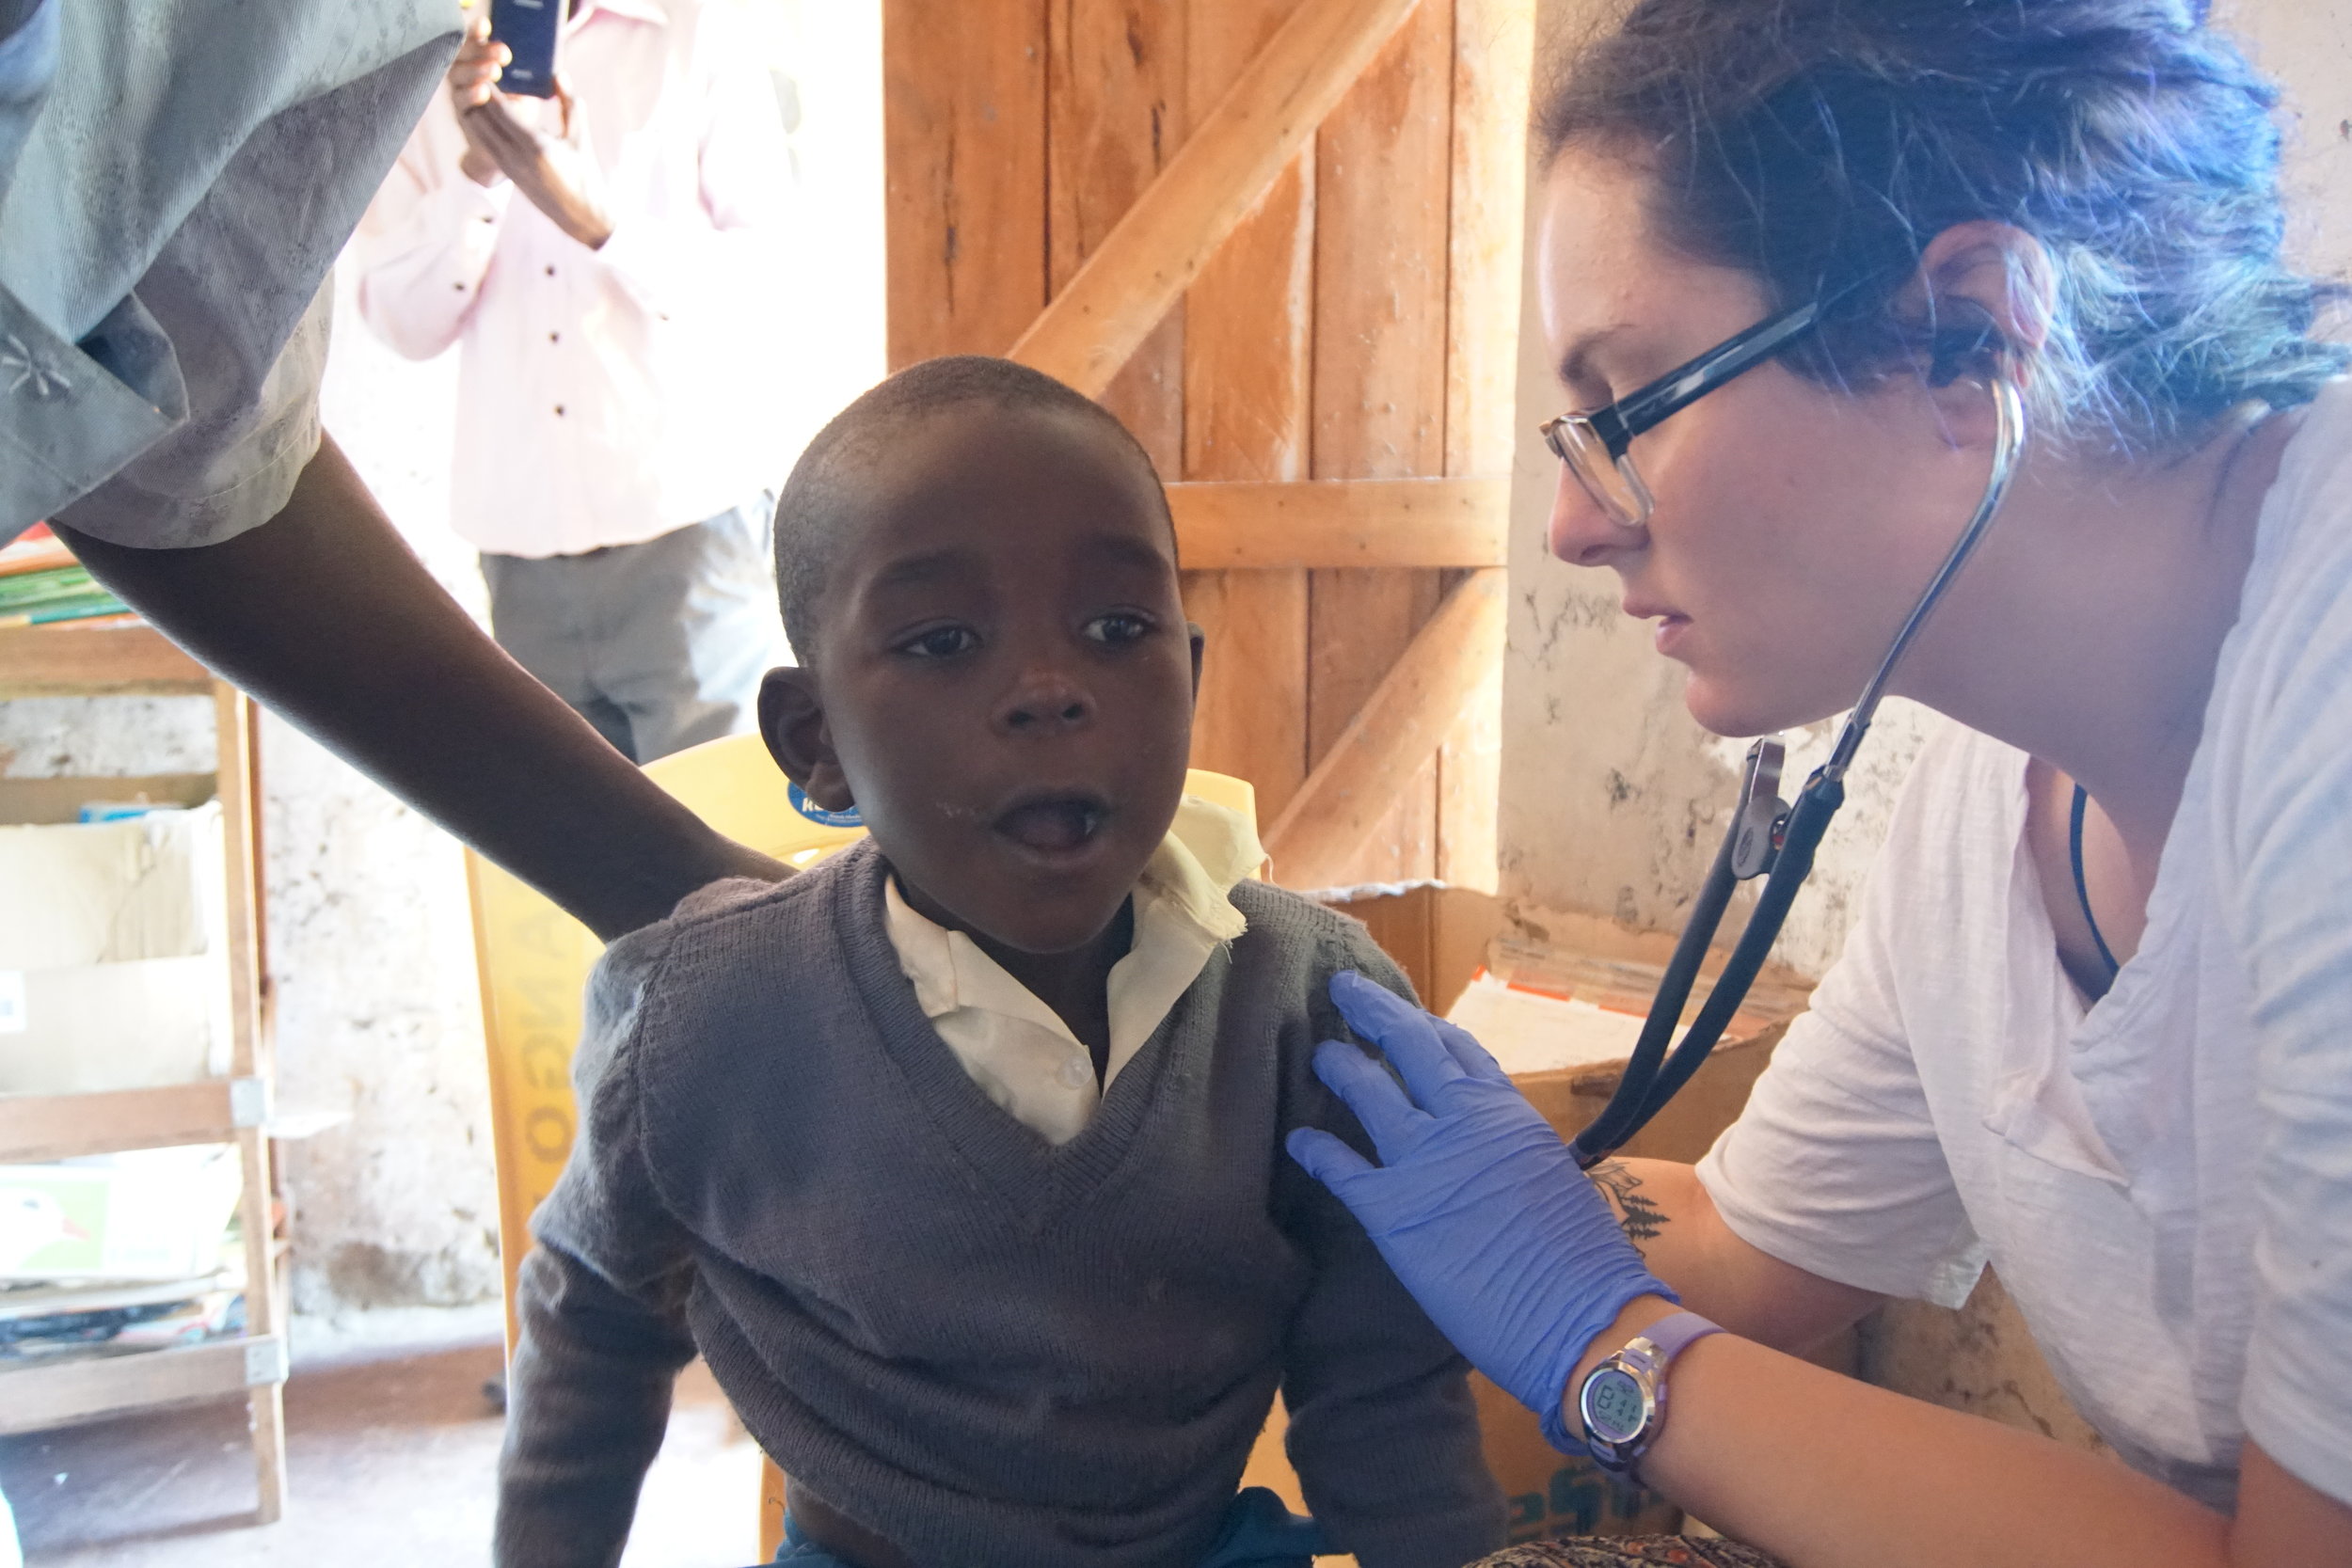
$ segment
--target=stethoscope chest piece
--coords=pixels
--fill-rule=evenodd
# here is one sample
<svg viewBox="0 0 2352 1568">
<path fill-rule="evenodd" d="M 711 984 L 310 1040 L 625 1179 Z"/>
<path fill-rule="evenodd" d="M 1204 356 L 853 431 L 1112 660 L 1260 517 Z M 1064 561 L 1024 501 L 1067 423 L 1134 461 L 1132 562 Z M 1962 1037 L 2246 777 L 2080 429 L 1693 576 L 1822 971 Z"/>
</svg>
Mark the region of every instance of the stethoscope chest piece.
<svg viewBox="0 0 2352 1568">
<path fill-rule="evenodd" d="M 1769 872 L 1776 856 L 1791 808 L 1778 796 L 1787 750 L 1781 741 L 1770 737 L 1756 741 L 1749 751 L 1732 833 L 1731 870 L 1735 879 L 1747 880 Z"/>
</svg>

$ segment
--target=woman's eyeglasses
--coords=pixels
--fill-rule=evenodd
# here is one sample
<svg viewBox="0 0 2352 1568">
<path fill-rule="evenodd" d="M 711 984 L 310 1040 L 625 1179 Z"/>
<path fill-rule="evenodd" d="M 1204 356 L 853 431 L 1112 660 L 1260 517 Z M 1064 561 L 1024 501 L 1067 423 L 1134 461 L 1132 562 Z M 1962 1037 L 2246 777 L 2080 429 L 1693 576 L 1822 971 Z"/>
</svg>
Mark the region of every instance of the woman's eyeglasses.
<svg viewBox="0 0 2352 1568">
<path fill-rule="evenodd" d="M 1622 527 L 1645 525 L 1654 507 L 1652 497 L 1629 456 L 1629 442 L 1675 413 L 1773 356 L 1798 335 L 1815 326 L 1835 296 L 1796 307 L 1740 332 L 1624 398 L 1589 413 L 1568 412 L 1538 427 L 1548 445 L 1600 509 Z"/>
</svg>

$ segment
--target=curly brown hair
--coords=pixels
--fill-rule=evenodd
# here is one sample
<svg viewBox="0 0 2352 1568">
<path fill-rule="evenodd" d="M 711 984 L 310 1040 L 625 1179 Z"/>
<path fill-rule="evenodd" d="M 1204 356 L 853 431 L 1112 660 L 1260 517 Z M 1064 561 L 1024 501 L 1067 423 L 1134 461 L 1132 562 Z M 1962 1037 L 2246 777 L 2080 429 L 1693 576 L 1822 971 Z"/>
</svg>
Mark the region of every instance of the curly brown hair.
<svg viewBox="0 0 2352 1568">
<path fill-rule="evenodd" d="M 2282 407 L 2306 402 L 2347 363 L 2347 349 L 2314 335 L 2320 311 L 2343 292 L 2298 275 L 2282 261 L 2276 91 L 2233 45 L 2178 0 L 1639 0 L 1614 28 L 1567 56 L 1537 103 L 1536 136 L 1546 166 L 1573 143 L 1630 158 L 1650 174 L 1650 221 L 1661 241 L 1685 256 L 1752 273 L 1777 308 L 1837 295 L 1820 331 L 1786 353 L 1790 368 L 1836 386 L 1980 343 L 1985 324 L 1903 320 L 1894 303 L 1935 234 L 1972 218 L 2003 221 L 2039 239 L 2056 275 L 2057 310 L 2027 394 L 2042 433 L 2145 450 L 2190 444 L 2223 412 L 2252 400 Z"/>
</svg>

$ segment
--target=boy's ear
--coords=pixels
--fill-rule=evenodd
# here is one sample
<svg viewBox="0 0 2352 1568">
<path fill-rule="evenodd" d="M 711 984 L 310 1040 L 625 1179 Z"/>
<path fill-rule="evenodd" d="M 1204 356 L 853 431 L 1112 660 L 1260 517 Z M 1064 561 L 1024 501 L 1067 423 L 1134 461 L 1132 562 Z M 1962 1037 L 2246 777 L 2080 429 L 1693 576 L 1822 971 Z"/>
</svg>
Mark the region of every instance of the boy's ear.
<svg viewBox="0 0 2352 1568">
<path fill-rule="evenodd" d="M 1205 639 L 1205 635 L 1201 627 L 1196 623 L 1186 622 L 1191 665 L 1193 701 L 1196 706 L 1200 687 Z"/>
<path fill-rule="evenodd" d="M 847 811 L 856 804 L 833 747 L 820 695 L 812 671 L 789 666 L 772 669 L 764 676 L 758 701 L 760 733 L 774 762 L 818 806 L 828 811 Z"/>
</svg>

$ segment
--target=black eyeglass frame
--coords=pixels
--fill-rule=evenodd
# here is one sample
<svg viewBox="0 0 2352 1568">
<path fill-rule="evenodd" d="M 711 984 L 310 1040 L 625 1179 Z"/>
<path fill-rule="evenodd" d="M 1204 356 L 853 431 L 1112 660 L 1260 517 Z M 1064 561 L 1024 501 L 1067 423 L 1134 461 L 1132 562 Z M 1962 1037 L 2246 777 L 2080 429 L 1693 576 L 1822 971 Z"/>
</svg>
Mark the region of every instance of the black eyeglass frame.
<svg viewBox="0 0 2352 1568">
<path fill-rule="evenodd" d="M 1629 457 L 1630 442 L 1691 404 L 1774 356 L 1797 337 L 1818 325 L 1825 309 L 1850 290 L 1839 290 L 1834 295 L 1811 301 L 1772 316 L 1739 333 L 1615 402 L 1591 412 L 1566 412 L 1537 427 L 1547 445 L 1600 508 L 1629 527 L 1645 524 L 1655 500 Z M 1638 515 L 1626 516 L 1619 502 L 1602 493 L 1584 474 L 1581 458 L 1570 451 L 1563 433 L 1573 425 L 1604 450 L 1637 502 Z"/>
</svg>

